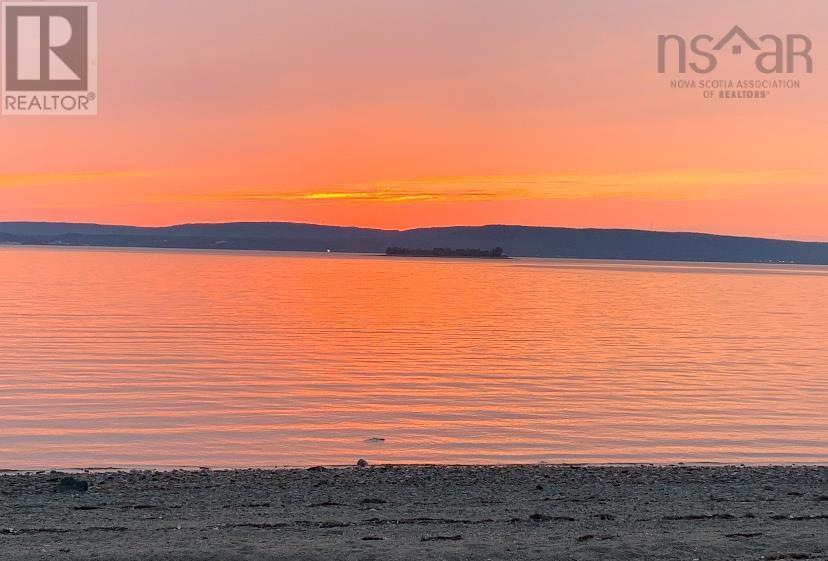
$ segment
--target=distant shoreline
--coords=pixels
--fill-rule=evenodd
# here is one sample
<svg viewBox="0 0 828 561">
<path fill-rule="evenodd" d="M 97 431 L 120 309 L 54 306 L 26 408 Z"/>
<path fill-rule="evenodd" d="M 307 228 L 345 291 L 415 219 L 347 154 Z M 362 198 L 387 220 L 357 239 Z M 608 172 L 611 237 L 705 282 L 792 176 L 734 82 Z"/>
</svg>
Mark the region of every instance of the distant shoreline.
<svg viewBox="0 0 828 561">
<path fill-rule="evenodd" d="M 598 468 L 673 469 L 698 468 L 767 469 L 806 468 L 828 468 L 828 462 L 771 462 L 767 463 L 737 462 L 687 462 L 544 462 L 522 463 L 448 463 L 444 464 L 431 462 L 415 463 L 380 463 L 372 465 L 373 468 L 392 469 L 472 469 L 476 470 L 553 468 L 558 469 Z M 354 464 L 307 464 L 305 465 L 286 465 L 212 466 L 188 465 L 143 465 L 68 467 L 53 466 L 32 468 L 0 468 L 0 477 L 10 475 L 31 476 L 55 473 L 68 474 L 114 474 L 136 472 L 164 473 L 169 472 L 218 472 L 259 471 L 270 472 L 315 470 L 346 471 L 353 470 Z"/>
<path fill-rule="evenodd" d="M 263 255 L 284 253 L 301 254 L 355 256 L 392 257 L 414 257 L 412 256 L 389 256 L 385 254 L 371 251 L 339 251 L 296 249 L 225 248 L 221 247 L 154 246 L 134 245 L 52 244 L 4 243 L 0 242 L 0 248 L 19 249 L 31 248 L 40 249 L 94 250 L 113 251 L 121 250 L 185 252 L 227 254 L 256 254 Z M 828 263 L 817 263 L 781 261 L 688 260 L 684 259 L 652 258 L 577 257 L 563 256 L 532 256 L 511 255 L 499 258 L 452 257 L 458 259 L 476 259 L 490 261 L 524 259 L 537 259 L 567 261 L 635 263 L 691 264 L 702 265 L 742 265 L 828 267 Z"/>
<path fill-rule="evenodd" d="M 510 257 L 635 261 L 828 265 L 828 243 L 767 239 L 695 233 L 612 229 L 582 229 L 493 225 L 489 226 L 430 228 L 400 231 L 326 226 L 292 223 L 250 223 L 194 224 L 156 228 L 85 224 L 33 223 L 0 223 L 0 244 L 11 246 L 84 247 L 269 251 L 287 251 L 379 254 L 389 247 L 442 248 L 502 248 Z"/>
<path fill-rule="evenodd" d="M 128 251 L 143 252 L 158 252 L 227 255 L 255 255 L 262 256 L 288 254 L 316 256 L 369 257 L 383 258 L 388 256 L 382 253 L 370 252 L 334 252 L 310 250 L 284 250 L 166 247 L 83 245 L 0 244 L 0 249 L 31 249 L 81 251 L 86 250 L 108 252 Z M 557 257 L 509 256 L 508 260 L 516 261 L 525 260 L 536 260 L 581 263 L 588 267 L 591 263 L 611 263 L 648 266 L 675 266 L 686 265 L 703 267 L 748 266 L 767 267 L 768 272 L 782 267 L 813 268 L 820 271 L 828 265 L 820 263 L 762 262 L 728 261 L 690 261 L 674 259 L 632 259 Z M 481 259 L 485 261 L 498 261 L 498 259 Z"/>
</svg>

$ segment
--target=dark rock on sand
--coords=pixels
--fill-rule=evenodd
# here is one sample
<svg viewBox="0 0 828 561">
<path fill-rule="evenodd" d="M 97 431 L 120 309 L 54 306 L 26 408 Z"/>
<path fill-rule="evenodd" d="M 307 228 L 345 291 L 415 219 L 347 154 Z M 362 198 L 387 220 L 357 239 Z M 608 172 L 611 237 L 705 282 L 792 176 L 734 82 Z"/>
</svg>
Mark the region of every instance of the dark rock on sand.
<svg viewBox="0 0 828 561">
<path fill-rule="evenodd" d="M 737 518 L 733 515 L 728 513 L 716 513 L 712 514 L 698 514 L 676 515 L 664 516 L 662 520 L 669 521 L 685 521 L 708 520 L 734 520 Z"/>
<path fill-rule="evenodd" d="M 361 504 L 387 504 L 387 501 L 381 499 L 371 498 L 366 498 L 361 501 Z"/>
<path fill-rule="evenodd" d="M 573 517 L 567 516 L 551 516 L 539 513 L 535 513 L 531 515 L 530 514 L 529 519 L 536 522 L 558 521 L 573 522 L 577 520 Z"/>
<path fill-rule="evenodd" d="M 56 491 L 62 493 L 83 493 L 87 492 L 89 487 L 88 482 L 71 477 L 64 477 L 59 482 L 56 488 Z"/>
<path fill-rule="evenodd" d="M 461 535 L 454 535 L 450 536 L 426 536 L 420 539 L 424 542 L 437 541 L 458 541 L 463 539 Z"/>
<path fill-rule="evenodd" d="M 725 534 L 725 537 L 730 538 L 750 538 L 762 536 L 763 534 L 762 532 L 758 532 L 744 533 L 739 532 L 735 533 Z"/>
</svg>

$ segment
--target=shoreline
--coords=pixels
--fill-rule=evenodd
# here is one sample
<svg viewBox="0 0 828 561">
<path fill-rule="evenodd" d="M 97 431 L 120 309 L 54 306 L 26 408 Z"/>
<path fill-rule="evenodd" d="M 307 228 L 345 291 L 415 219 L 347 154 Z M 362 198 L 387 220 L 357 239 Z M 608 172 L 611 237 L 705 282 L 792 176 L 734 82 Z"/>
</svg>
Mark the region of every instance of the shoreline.
<svg viewBox="0 0 828 561">
<path fill-rule="evenodd" d="M 74 473 L 75 478 L 89 484 L 86 492 L 57 492 L 65 472 L 0 476 L 0 557 L 5 561 L 105 559 L 115 561 L 150 560 L 197 561 L 251 560 L 440 559 L 579 560 L 828 559 L 828 466 L 727 466 L 651 465 L 606 466 L 533 464 L 513 466 L 391 466 L 275 469 L 102 472 Z"/>
<path fill-rule="evenodd" d="M 828 242 L 713 233 L 626 228 L 531 226 L 494 224 L 473 226 L 442 226 L 395 230 L 283 222 L 242 222 L 181 224 L 157 227 L 40 222 L 1 222 L 0 241 L 8 244 L 62 246 L 84 246 L 267 250 L 298 250 L 376 253 L 390 247 L 502 247 L 509 255 L 522 256 L 682 261 L 812 264 L 828 265 Z"/>
<path fill-rule="evenodd" d="M 368 467 L 388 469 L 454 469 L 525 468 L 652 468 L 656 469 L 709 467 L 714 468 L 793 468 L 797 467 L 828 468 L 828 462 L 743 462 L 690 461 L 665 463 L 653 462 L 572 462 L 494 463 L 487 464 L 479 463 L 370 463 Z M 80 474 L 85 473 L 110 474 L 136 472 L 145 472 L 160 473 L 180 471 L 189 472 L 207 471 L 211 472 L 282 471 L 297 471 L 321 469 L 330 470 L 348 470 L 358 466 L 354 463 L 348 464 L 265 465 L 231 466 L 176 465 L 157 465 L 64 467 L 12 468 L 0 468 L 0 475 Z"/>
<path fill-rule="evenodd" d="M 270 256 L 282 254 L 295 255 L 353 257 L 404 257 L 402 256 L 390 256 L 374 251 L 332 251 L 322 250 L 241 248 L 160 246 L 72 244 L 0 243 L 0 249 L 86 250 L 97 251 L 118 251 L 182 253 L 226 255 L 251 255 Z M 789 267 L 805 269 L 810 268 L 821 270 L 828 268 L 828 262 L 820 263 L 768 260 L 693 260 L 674 258 L 630 258 L 608 257 L 577 257 L 556 255 L 550 256 L 528 255 L 510 255 L 504 258 L 468 258 L 472 259 L 518 261 L 533 260 L 548 261 L 653 265 L 691 265 L 720 267 L 729 265 L 738 267 L 745 266 Z"/>
</svg>

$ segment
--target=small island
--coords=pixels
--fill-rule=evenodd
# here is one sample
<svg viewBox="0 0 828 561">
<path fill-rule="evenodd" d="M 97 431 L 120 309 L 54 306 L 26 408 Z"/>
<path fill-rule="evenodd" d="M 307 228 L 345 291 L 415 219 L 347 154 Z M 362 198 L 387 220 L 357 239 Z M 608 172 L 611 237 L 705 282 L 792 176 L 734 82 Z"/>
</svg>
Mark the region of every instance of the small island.
<svg viewBox="0 0 828 561">
<path fill-rule="evenodd" d="M 509 258 L 501 247 L 497 247 L 491 250 L 473 249 L 458 249 L 444 248 L 422 249 L 415 249 L 399 247 L 390 247 L 386 249 L 386 256 L 422 257 L 441 258 L 471 258 L 494 259 L 507 259 Z"/>
</svg>

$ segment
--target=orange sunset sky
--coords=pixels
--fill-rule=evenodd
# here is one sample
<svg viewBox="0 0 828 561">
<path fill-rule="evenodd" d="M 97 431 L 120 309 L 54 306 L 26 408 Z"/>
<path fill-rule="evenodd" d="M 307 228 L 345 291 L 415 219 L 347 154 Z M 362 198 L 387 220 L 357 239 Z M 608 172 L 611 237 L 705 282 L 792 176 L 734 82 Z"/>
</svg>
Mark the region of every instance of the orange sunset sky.
<svg viewBox="0 0 828 561">
<path fill-rule="evenodd" d="M 0 220 L 42 220 L 157 225 L 201 221 L 293 221 L 389 228 L 485 223 L 688 230 L 828 241 L 828 77 L 828 4 L 823 0 L 774 1 L 538 0 L 244 0 L 100 0 L 99 5 L 99 115 L 94 117 L 0 117 Z M 801 89 L 773 91 L 765 100 L 704 100 L 699 90 L 670 90 L 670 76 L 657 73 L 657 36 L 663 33 L 724 35 L 736 23 L 753 35 L 803 33 L 813 38 L 814 74 L 796 73 Z M 749 60 L 723 55 L 721 68 L 706 79 L 761 79 Z"/>
</svg>

